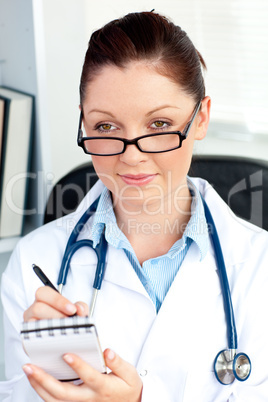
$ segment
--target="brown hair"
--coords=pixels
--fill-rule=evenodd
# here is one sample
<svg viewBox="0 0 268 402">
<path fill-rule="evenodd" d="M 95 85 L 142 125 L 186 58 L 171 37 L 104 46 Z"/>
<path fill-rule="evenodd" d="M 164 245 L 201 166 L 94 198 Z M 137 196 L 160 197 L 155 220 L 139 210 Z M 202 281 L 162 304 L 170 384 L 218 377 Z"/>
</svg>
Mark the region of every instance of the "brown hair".
<svg viewBox="0 0 268 402">
<path fill-rule="evenodd" d="M 128 14 L 122 18 L 110 22 L 100 29 L 94 32 L 91 36 L 86 54 L 81 77 L 80 88 L 80 104 L 82 105 L 86 95 L 87 86 L 96 74 L 100 72 L 102 67 L 109 65 L 114 65 L 122 68 L 132 61 L 146 60 L 152 62 L 156 70 L 161 74 L 171 79 L 180 85 L 185 92 L 193 97 L 197 103 L 205 96 L 205 86 L 201 67 L 206 68 L 205 63 L 201 55 L 195 48 L 193 44 L 185 32 L 166 18 L 158 14 L 151 12 L 141 12 Z"/>
</svg>

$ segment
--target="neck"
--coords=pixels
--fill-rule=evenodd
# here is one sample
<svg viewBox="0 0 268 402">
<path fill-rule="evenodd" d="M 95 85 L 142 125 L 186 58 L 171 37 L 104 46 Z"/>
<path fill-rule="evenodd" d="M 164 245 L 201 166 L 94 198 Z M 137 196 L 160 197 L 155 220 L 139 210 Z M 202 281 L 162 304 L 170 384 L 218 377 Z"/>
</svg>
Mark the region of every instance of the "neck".
<svg viewBox="0 0 268 402">
<path fill-rule="evenodd" d="M 177 240 L 181 238 L 189 220 L 191 215 L 191 196 L 188 187 L 185 186 L 183 191 L 177 199 L 174 194 L 170 195 L 165 199 L 158 200 L 158 202 L 144 203 L 137 205 L 131 205 L 123 200 L 115 203 L 115 213 L 118 225 L 130 242 L 141 264 L 144 260 L 165 254 Z"/>
</svg>

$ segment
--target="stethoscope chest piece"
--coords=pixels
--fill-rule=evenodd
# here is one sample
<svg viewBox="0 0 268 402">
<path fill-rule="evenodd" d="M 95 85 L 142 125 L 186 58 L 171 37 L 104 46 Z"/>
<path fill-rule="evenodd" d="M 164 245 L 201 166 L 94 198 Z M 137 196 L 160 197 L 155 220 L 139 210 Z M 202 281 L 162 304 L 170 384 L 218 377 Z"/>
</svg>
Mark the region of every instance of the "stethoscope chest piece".
<svg viewBox="0 0 268 402">
<path fill-rule="evenodd" d="M 224 385 L 228 385 L 232 383 L 236 379 L 240 381 L 245 381 L 249 377 L 251 370 L 251 363 L 249 357 L 243 353 L 235 354 L 235 350 L 231 349 L 227 349 L 218 353 L 215 360 L 214 364 L 214 368 L 216 376 L 219 382 Z"/>
</svg>

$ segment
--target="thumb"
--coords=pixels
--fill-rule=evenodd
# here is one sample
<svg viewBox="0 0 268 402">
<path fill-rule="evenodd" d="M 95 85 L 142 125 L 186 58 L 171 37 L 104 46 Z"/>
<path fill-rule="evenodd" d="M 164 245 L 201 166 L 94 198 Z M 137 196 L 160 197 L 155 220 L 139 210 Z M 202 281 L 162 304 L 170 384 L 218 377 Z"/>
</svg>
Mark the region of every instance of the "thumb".
<svg viewBox="0 0 268 402">
<path fill-rule="evenodd" d="M 76 302 L 75 304 L 77 311 L 78 312 L 76 312 L 78 316 L 88 316 L 89 312 L 89 309 L 87 304 L 81 301 Z"/>
<path fill-rule="evenodd" d="M 129 385 L 131 386 L 135 386 L 141 381 L 135 367 L 121 358 L 120 356 L 110 349 L 106 349 L 104 352 L 104 357 L 107 367 L 111 370 L 113 374 L 120 378 L 124 381 Z"/>
</svg>

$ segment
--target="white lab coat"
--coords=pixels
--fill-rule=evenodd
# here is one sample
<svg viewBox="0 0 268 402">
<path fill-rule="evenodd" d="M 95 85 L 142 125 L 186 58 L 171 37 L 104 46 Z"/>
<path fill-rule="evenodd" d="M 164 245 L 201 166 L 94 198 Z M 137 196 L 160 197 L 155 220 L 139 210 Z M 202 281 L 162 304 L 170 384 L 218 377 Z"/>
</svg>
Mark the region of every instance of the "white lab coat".
<svg viewBox="0 0 268 402">
<path fill-rule="evenodd" d="M 126 360 L 135 365 L 144 383 L 142 402 L 218 402 L 222 401 L 259 402 L 268 401 L 268 234 L 258 228 L 237 219 L 208 183 L 199 179 L 193 179 L 207 202 L 215 221 L 225 258 L 235 314 L 238 337 L 238 352 L 243 351 L 250 356 L 252 363 L 252 374 L 246 382 L 235 381 L 232 385 L 224 386 L 217 381 L 213 372 L 213 364 L 216 354 L 227 347 L 226 325 L 220 285 L 212 245 L 205 259 L 200 262 L 200 255 L 197 246 L 193 243 L 158 313 L 123 251 L 109 246 L 105 276 L 94 314 L 102 348 L 110 347 Z M 28 360 L 21 346 L 19 331 L 23 313 L 34 300 L 36 289 L 42 285 L 31 269 L 33 262 L 43 269 L 52 282 L 56 283 L 62 256 L 69 236 L 78 218 L 102 190 L 103 186 L 99 181 L 82 202 L 77 212 L 44 226 L 22 239 L 15 250 L 2 279 L 2 299 L 4 307 L 6 346 L 6 371 L 9 381 L 2 385 L 2 391 L 11 389 L 9 396 L 0 400 L 26 402 L 39 400 L 22 372 L 21 367 Z M 80 300 L 90 303 L 96 263 L 95 252 L 84 247 L 73 256 L 67 283 L 63 294 L 74 302 Z M 81 237 L 88 237 L 90 222 L 88 222 Z"/>
</svg>

